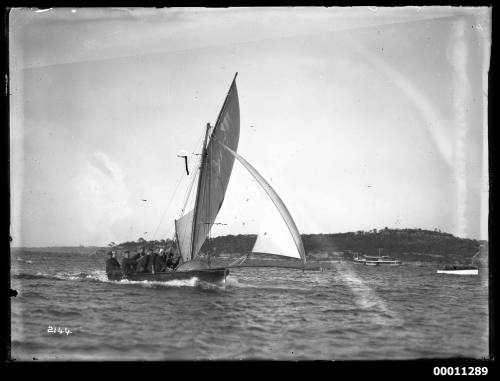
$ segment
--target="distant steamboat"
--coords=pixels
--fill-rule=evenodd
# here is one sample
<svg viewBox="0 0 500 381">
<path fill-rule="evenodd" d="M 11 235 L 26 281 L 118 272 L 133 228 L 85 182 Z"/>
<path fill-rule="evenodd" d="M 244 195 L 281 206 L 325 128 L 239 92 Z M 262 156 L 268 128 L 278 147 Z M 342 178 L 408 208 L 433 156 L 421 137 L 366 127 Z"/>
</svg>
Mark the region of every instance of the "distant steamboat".
<svg viewBox="0 0 500 381">
<path fill-rule="evenodd" d="M 398 266 L 402 264 L 400 260 L 393 259 L 388 256 L 381 256 L 379 248 L 379 256 L 367 256 L 369 255 L 362 256 L 356 255 L 353 259 L 354 263 L 361 264 L 369 266 Z"/>
</svg>

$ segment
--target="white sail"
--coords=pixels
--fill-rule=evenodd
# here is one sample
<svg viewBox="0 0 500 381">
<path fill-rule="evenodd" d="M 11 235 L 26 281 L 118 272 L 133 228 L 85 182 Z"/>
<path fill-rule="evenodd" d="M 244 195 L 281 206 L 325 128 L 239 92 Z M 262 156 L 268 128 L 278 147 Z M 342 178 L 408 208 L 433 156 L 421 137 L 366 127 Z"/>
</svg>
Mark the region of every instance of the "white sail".
<svg viewBox="0 0 500 381">
<path fill-rule="evenodd" d="M 267 208 L 263 215 L 259 233 L 252 250 L 251 251 L 255 253 L 265 253 L 301 259 L 300 254 L 287 226 L 286 225 L 283 220 L 277 209 L 272 206 L 271 208 Z"/>
<path fill-rule="evenodd" d="M 192 224 L 194 212 L 195 211 L 191 210 L 177 220 L 175 220 L 175 224 L 176 236 L 178 244 L 178 248 L 180 252 L 183 262 L 189 261 L 191 258 L 191 250 Z"/>
<path fill-rule="evenodd" d="M 273 202 L 279 212 L 289 231 L 289 233 L 295 244 L 296 249 L 295 250 L 304 263 L 306 262 L 305 252 L 301 236 L 295 223 L 284 203 L 273 188 L 271 186 L 260 174 L 256 169 L 241 156 L 223 143 L 218 141 L 220 145 L 233 155 L 250 173 L 255 178 L 257 182 L 264 190 Z"/>
</svg>

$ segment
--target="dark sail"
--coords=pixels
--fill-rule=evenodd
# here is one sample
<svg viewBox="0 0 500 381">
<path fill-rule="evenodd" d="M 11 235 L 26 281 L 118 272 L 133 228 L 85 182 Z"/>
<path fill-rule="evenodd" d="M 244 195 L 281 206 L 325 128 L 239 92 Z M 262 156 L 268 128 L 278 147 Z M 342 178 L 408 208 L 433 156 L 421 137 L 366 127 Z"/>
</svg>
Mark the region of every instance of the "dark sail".
<svg viewBox="0 0 500 381">
<path fill-rule="evenodd" d="M 240 119 L 238 95 L 235 75 L 224 103 L 212 132 L 204 153 L 202 164 L 196 202 L 193 219 L 193 226 L 191 238 L 192 243 L 190 253 L 191 259 L 196 258 L 206 238 L 209 233 L 222 205 L 231 174 L 234 162 L 234 156 L 215 141 L 215 139 L 236 151 L 238 146 L 240 129 Z"/>
</svg>

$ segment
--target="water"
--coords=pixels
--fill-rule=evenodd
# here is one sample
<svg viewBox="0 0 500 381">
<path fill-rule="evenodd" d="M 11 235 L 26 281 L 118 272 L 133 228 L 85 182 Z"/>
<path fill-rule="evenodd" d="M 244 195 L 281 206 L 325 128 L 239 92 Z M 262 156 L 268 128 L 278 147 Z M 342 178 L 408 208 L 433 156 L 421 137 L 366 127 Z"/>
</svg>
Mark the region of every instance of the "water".
<svg viewBox="0 0 500 381">
<path fill-rule="evenodd" d="M 11 287 L 20 293 L 11 302 L 12 357 L 21 360 L 159 360 L 177 359 L 186 360 L 249 359 L 299 360 L 310 359 L 341 360 L 365 360 L 463 357 L 480 358 L 488 357 L 488 286 L 486 269 L 481 269 L 481 276 L 461 276 L 437 274 L 435 266 L 367 267 L 346 262 L 333 264 L 334 268 L 318 272 L 303 272 L 291 269 L 249 268 L 233 270 L 224 286 L 217 287 L 198 283 L 195 279 L 162 283 L 108 281 L 103 270 L 105 259 L 94 255 L 14 251 L 11 256 Z M 69 329 L 71 334 L 47 333 L 48 325 Z"/>
</svg>

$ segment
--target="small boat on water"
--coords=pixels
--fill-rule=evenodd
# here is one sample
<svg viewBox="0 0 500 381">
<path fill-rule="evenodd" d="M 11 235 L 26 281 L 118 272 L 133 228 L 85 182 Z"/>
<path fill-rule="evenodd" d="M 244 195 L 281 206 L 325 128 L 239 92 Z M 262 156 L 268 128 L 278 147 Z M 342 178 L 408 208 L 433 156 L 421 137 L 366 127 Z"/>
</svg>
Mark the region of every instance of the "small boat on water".
<svg viewBox="0 0 500 381">
<path fill-rule="evenodd" d="M 464 275 L 477 275 L 479 274 L 479 270 L 478 268 L 474 266 L 460 265 L 455 265 L 451 266 L 446 266 L 442 269 L 438 269 L 437 272 L 439 274 L 443 274 Z"/>
<path fill-rule="evenodd" d="M 249 253 L 225 266 L 211 266 L 210 253 L 216 249 L 210 246 L 209 235 L 223 203 L 235 159 L 239 161 L 251 175 L 272 201 L 280 216 L 280 224 L 286 224 L 286 237 L 280 236 L 280 240 L 284 240 L 288 243 L 287 250 L 267 253 L 300 259 L 304 268 L 306 261 L 305 252 L 301 236 L 293 219 L 282 200 L 271 186 L 250 163 L 237 153 L 240 131 L 240 117 L 238 93 L 236 85 L 236 72 L 214 126 L 207 122 L 201 153 L 196 155 L 200 158 L 199 165 L 191 176 L 191 180 L 179 218 L 174 220 L 175 231 L 174 246 L 180 256 L 180 264 L 172 271 L 146 273 L 142 272 L 123 273 L 120 268 L 107 272 L 108 280 L 153 281 L 164 282 L 173 280 L 197 278 L 198 280 L 213 283 L 223 283 L 229 273 L 229 268 L 241 266 L 248 257 Z M 259 234 L 251 252 L 265 254 L 263 242 L 267 240 Z M 189 201 L 195 201 L 192 209 L 184 213 Z M 201 252 L 202 246 L 208 255 Z M 197 178 L 197 187 L 193 186 Z M 190 171 L 186 170 L 188 177 Z"/>
<path fill-rule="evenodd" d="M 402 264 L 400 260 L 393 259 L 388 256 L 381 256 L 379 248 L 379 256 L 367 256 L 369 255 L 359 256 L 359 253 L 353 258 L 353 262 L 359 264 L 370 266 L 398 266 Z"/>
<path fill-rule="evenodd" d="M 438 275 L 439 274 L 463 275 L 479 275 L 479 268 L 473 263 L 474 259 L 480 252 L 479 250 L 471 259 L 470 264 L 457 264 L 444 266 L 444 267 L 437 270 Z"/>
</svg>

